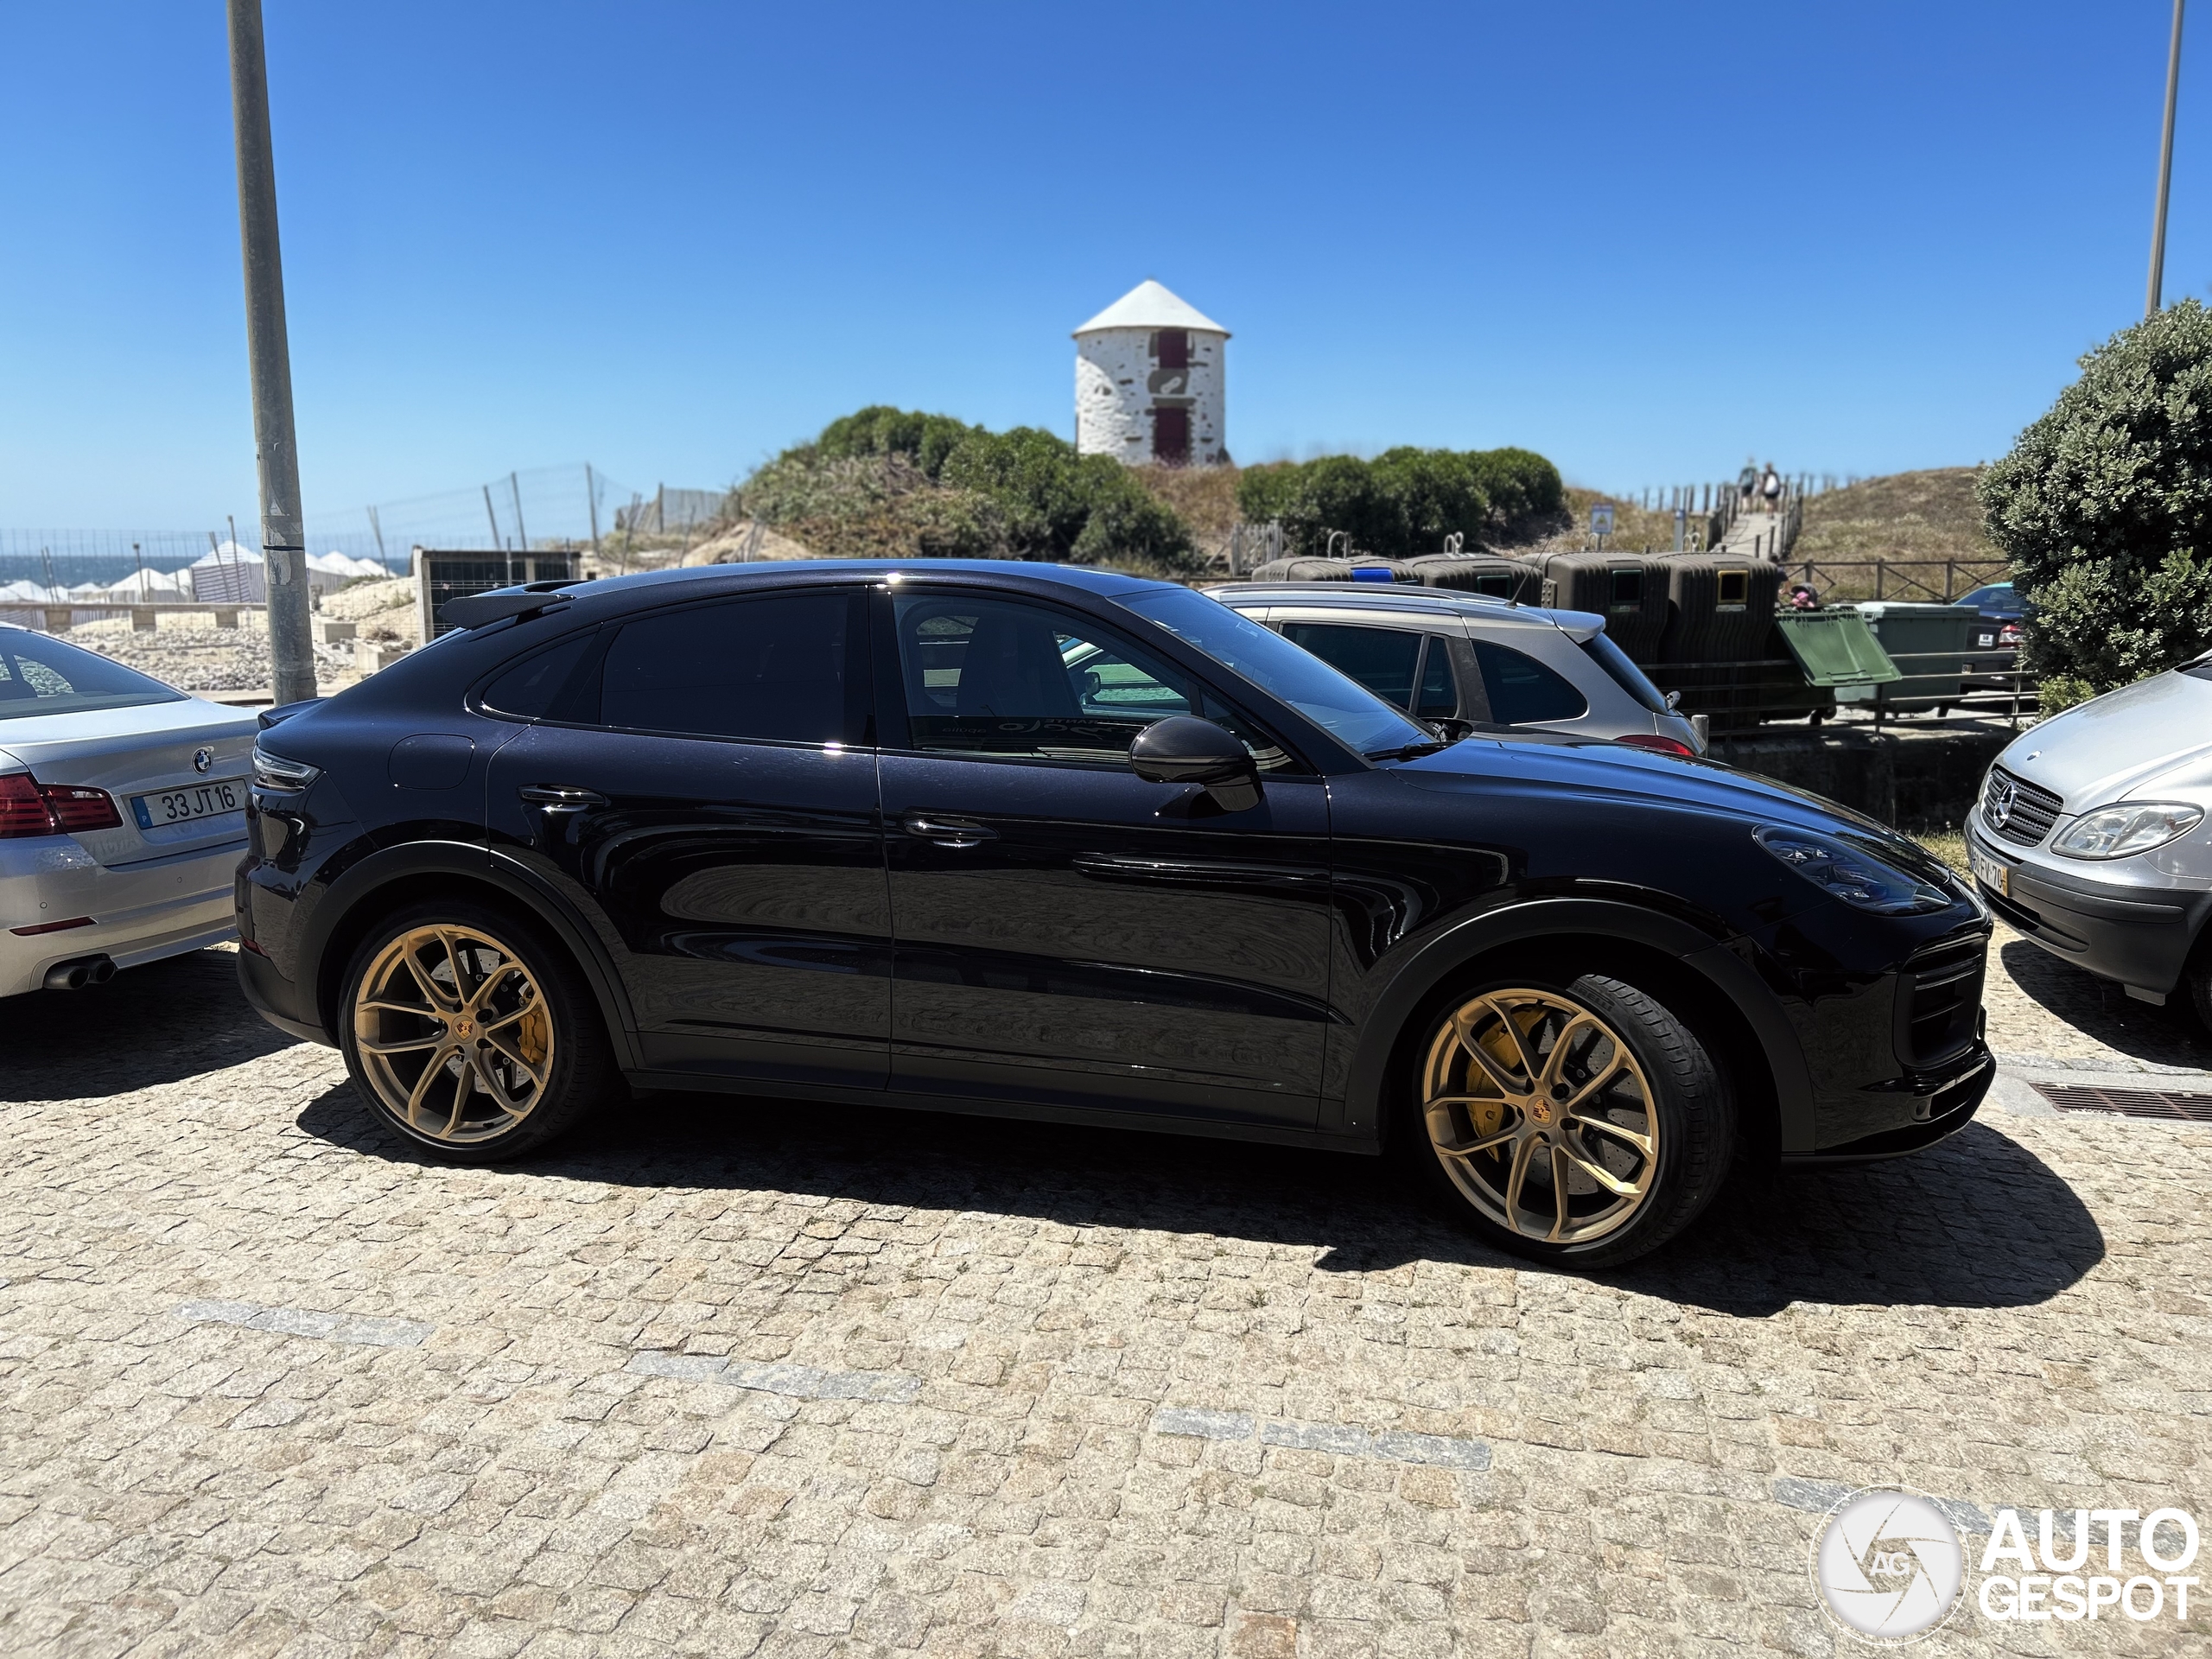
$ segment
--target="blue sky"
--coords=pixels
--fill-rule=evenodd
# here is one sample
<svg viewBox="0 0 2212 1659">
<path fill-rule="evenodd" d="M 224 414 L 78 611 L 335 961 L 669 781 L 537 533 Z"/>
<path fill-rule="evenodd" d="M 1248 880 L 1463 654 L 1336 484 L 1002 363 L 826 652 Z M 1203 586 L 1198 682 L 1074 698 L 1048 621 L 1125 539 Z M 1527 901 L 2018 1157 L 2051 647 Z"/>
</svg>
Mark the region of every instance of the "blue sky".
<svg viewBox="0 0 2212 1659">
<path fill-rule="evenodd" d="M 1071 430 L 1073 326 L 1149 275 L 1230 327 L 1229 442 L 1241 460 L 1396 443 L 1538 448 L 1576 480 L 1618 489 L 1731 473 L 1751 450 L 1792 469 L 1863 474 L 1994 457 L 2070 377 L 2076 355 L 2140 314 L 2170 10 L 2164 0 L 2017 3 L 1046 6 L 265 3 L 305 505 L 312 516 L 585 458 L 629 485 L 720 486 L 836 414 L 875 401 Z M 0 4 L 0 525 L 197 525 L 255 513 L 226 63 L 219 0 L 54 4 Z M 2212 286 L 2212 16 L 2184 59 L 2168 299 Z"/>
</svg>

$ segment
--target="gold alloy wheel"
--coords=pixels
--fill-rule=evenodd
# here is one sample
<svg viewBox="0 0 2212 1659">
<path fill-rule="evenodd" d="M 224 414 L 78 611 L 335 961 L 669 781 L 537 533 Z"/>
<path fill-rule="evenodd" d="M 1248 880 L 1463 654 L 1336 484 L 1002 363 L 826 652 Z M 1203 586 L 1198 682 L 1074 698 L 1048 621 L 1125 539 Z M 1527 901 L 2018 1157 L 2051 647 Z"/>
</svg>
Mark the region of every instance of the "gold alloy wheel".
<svg viewBox="0 0 2212 1659">
<path fill-rule="evenodd" d="M 537 981 L 514 950 L 479 928 L 432 925 L 411 929 L 388 943 L 363 975 L 352 1012 L 355 1044 L 363 1071 L 386 1109 L 417 1135 L 456 1146 L 485 1141 L 522 1123 L 543 1097 L 553 1058 L 553 1027 Z"/>
<path fill-rule="evenodd" d="M 1488 992 L 1464 1002 L 1440 1027 L 1429 1052 L 1423 1076 L 1423 1115 L 1429 1141 L 1453 1184 L 1485 1217 L 1518 1235 L 1554 1244 L 1583 1243 L 1617 1230 L 1636 1214 L 1649 1195 L 1659 1152 L 1659 1121 L 1649 1078 L 1623 1039 L 1593 1011 L 1556 992 L 1517 988 Z"/>
</svg>

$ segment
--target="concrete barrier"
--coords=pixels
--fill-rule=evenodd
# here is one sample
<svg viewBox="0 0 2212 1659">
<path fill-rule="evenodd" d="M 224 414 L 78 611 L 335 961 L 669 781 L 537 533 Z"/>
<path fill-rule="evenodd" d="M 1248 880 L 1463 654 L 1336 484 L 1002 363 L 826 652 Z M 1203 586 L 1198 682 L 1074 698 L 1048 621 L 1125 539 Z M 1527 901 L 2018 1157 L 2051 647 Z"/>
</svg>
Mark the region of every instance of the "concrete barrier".
<svg viewBox="0 0 2212 1659">
<path fill-rule="evenodd" d="M 1810 730 L 1772 729 L 1714 736 L 1711 753 L 1714 760 L 1820 795 L 1900 830 L 1957 829 L 1970 808 L 1989 766 L 2018 733 L 1998 720 L 1874 730 L 1830 725 Z"/>
</svg>

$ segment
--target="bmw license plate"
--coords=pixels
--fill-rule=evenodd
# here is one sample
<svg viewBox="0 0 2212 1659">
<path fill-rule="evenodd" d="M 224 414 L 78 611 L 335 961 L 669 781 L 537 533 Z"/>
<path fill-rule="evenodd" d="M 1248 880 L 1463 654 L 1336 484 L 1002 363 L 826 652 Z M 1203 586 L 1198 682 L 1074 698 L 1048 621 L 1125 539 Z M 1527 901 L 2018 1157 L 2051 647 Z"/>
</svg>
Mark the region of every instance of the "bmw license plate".
<svg viewBox="0 0 2212 1659">
<path fill-rule="evenodd" d="M 190 785 L 174 790 L 132 797 L 130 801 L 139 828 L 145 830 L 244 810 L 245 804 L 246 779 L 240 778 Z"/>
<path fill-rule="evenodd" d="M 1968 862 L 1973 874 L 1980 883 L 2001 897 L 2009 897 L 2010 867 L 1970 842 L 1968 846 Z"/>
</svg>

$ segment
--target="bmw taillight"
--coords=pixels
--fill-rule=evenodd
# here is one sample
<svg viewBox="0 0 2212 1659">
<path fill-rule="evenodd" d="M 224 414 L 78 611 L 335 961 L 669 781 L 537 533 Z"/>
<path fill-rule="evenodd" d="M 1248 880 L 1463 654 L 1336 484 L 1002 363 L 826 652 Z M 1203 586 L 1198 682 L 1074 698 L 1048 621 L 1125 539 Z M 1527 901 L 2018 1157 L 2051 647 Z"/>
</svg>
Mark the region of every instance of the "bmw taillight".
<svg viewBox="0 0 2212 1659">
<path fill-rule="evenodd" d="M 20 838 L 118 828 L 122 821 L 113 798 L 102 790 L 82 785 L 41 785 L 28 772 L 0 775 L 0 838 Z"/>
<path fill-rule="evenodd" d="M 1685 758 L 1697 758 L 1697 752 L 1691 747 L 1675 739 L 1656 734 L 1628 734 L 1614 740 L 1618 743 Z"/>
</svg>

